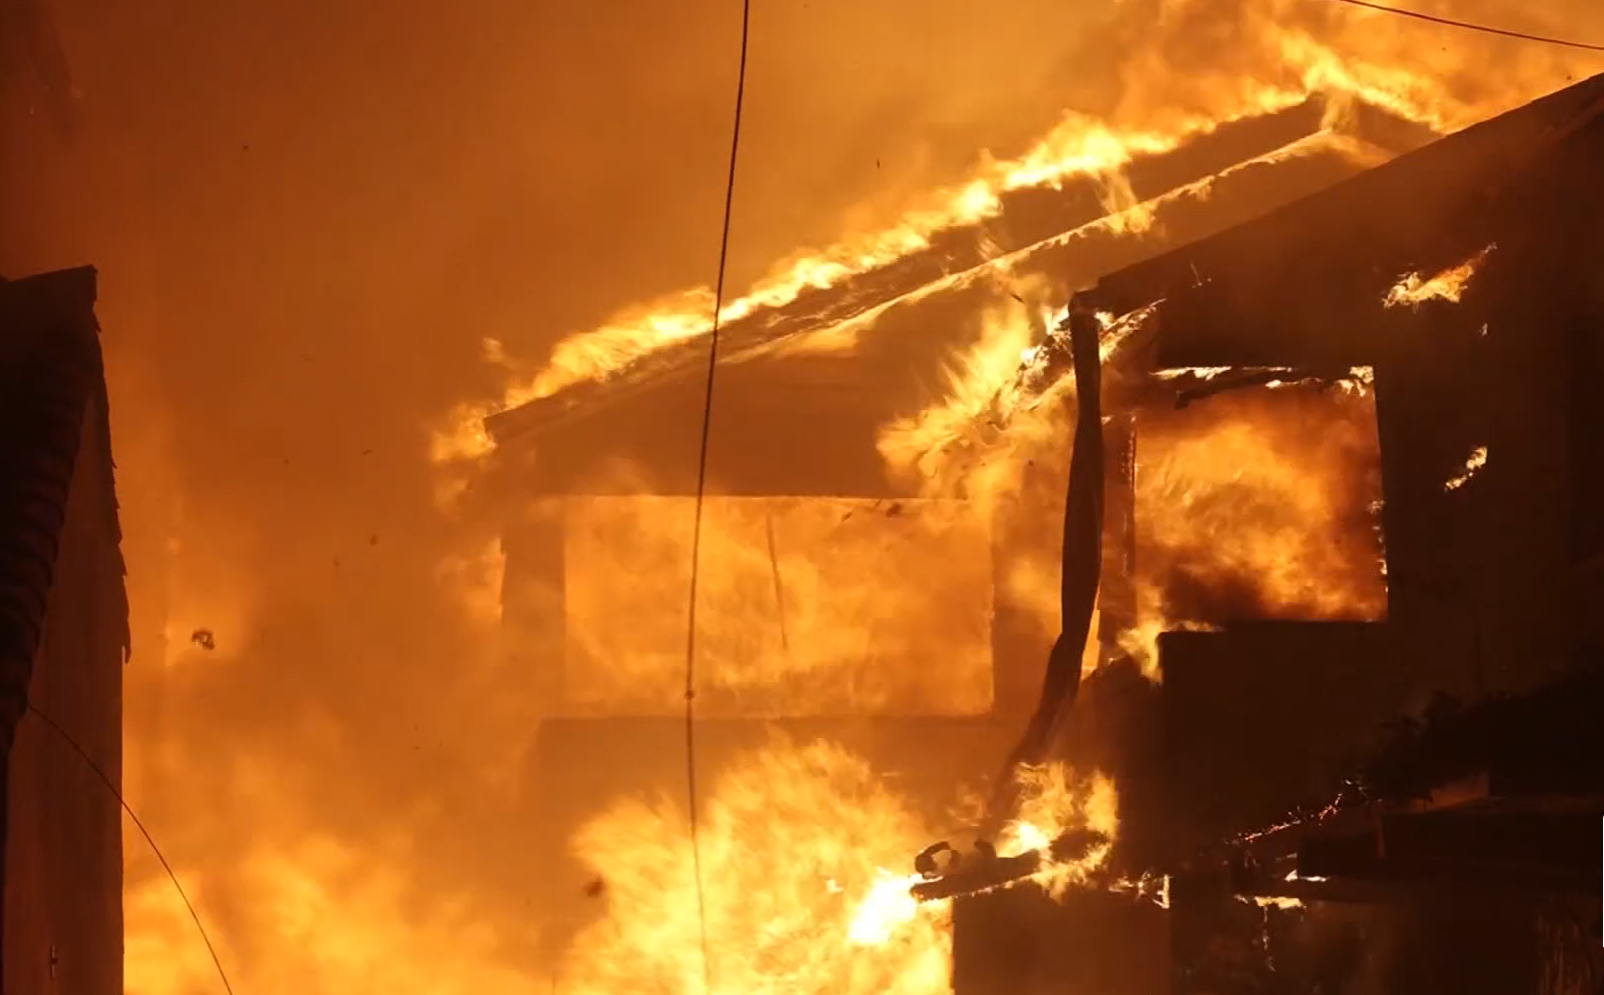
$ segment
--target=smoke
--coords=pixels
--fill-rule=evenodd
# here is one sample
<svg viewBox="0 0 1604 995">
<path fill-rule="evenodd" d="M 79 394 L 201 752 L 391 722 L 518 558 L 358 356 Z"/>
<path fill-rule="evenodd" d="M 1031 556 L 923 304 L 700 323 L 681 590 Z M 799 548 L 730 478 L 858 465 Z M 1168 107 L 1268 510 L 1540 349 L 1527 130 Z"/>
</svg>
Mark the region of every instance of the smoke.
<svg viewBox="0 0 1604 995">
<path fill-rule="evenodd" d="M 387 899 L 403 909 L 454 894 L 512 916 L 526 914 L 528 828 L 545 804 L 522 788 L 535 676 L 502 664 L 460 590 L 493 580 L 492 523 L 444 516 L 434 504 L 427 429 L 456 402 L 495 393 L 497 372 L 480 361 L 485 336 L 529 358 L 625 304 L 713 280 L 735 70 L 737 4 L 437 2 L 105 3 L 58 0 L 54 13 L 80 94 L 81 135 L 71 152 L 50 152 L 23 110 L 12 131 L 34 144 L 7 153 L 0 272 L 98 265 L 136 631 L 129 683 L 129 781 L 175 864 L 198 879 L 235 962 L 262 962 L 238 854 L 318 834 L 357 850 L 403 837 L 412 880 Z M 1352 39 L 1352 19 L 1333 4 L 1121 0 L 1079 5 L 1027 0 L 991 7 L 953 0 L 792 0 L 755 6 L 746 124 L 735 201 L 733 285 L 743 285 L 784 255 L 892 217 L 928 187 L 958 181 L 986 154 L 1017 154 L 1067 109 L 1134 122 L 1205 106 L 1207 85 L 1272 66 L 1256 27 L 1283 18 Z M 1432 62 L 1453 46 L 1480 46 L 1467 87 L 1492 87 L 1520 62 L 1569 58 L 1548 50 L 1470 39 L 1436 27 L 1385 22 L 1389 52 Z M 1604 39 L 1604 16 L 1586 0 L 1569 10 L 1466 0 L 1451 9 L 1478 20 Z M 188 642 L 191 627 L 215 632 L 215 651 Z"/>
</svg>

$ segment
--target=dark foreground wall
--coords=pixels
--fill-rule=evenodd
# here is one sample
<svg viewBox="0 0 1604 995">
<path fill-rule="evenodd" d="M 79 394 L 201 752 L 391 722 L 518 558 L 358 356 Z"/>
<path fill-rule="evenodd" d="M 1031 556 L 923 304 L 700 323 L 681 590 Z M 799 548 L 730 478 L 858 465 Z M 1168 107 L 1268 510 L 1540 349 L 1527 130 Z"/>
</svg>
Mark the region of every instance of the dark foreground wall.
<svg viewBox="0 0 1604 995">
<path fill-rule="evenodd" d="M 0 950 L 5 995 L 44 993 L 120 995 L 122 987 L 121 812 L 111 785 L 121 782 L 121 668 L 127 643 L 127 621 L 105 391 L 93 314 L 94 273 L 82 270 L 0 285 L 0 631 L 0 739 L 8 782 L 6 790 L 3 945 Z"/>
</svg>

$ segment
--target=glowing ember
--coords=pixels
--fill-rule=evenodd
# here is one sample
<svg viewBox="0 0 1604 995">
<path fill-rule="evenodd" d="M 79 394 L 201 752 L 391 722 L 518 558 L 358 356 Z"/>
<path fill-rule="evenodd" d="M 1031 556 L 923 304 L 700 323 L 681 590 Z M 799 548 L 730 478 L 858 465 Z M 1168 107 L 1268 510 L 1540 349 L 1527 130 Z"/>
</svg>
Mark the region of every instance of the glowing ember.
<svg viewBox="0 0 1604 995">
<path fill-rule="evenodd" d="M 1449 303 L 1458 303 L 1465 289 L 1495 246 L 1491 245 L 1464 262 L 1425 279 L 1418 273 L 1407 273 L 1390 289 L 1384 299 L 1384 304 L 1388 307 L 1406 306 L 1416 308 L 1429 301 L 1440 300 Z"/>
<path fill-rule="evenodd" d="M 1261 908 L 1268 909 L 1291 910 L 1305 908 L 1304 903 L 1300 899 L 1285 897 L 1256 896 L 1243 898 L 1240 900 L 1256 905 Z"/>
<path fill-rule="evenodd" d="M 1488 456 L 1487 446 L 1477 446 L 1467 459 L 1461 472 L 1445 482 L 1444 489 L 1451 492 L 1464 487 L 1486 464 Z"/>
</svg>

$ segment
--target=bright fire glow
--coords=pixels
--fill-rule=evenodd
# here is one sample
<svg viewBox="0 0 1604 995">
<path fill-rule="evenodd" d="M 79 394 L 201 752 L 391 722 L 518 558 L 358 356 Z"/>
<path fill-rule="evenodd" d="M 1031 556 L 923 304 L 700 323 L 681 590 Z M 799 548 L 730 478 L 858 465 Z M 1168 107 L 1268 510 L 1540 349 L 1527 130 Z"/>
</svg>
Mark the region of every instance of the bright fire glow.
<svg viewBox="0 0 1604 995">
<path fill-rule="evenodd" d="M 747 499 L 712 497 L 704 505 L 698 619 L 699 715 L 753 717 L 888 714 L 983 715 L 992 704 L 990 531 L 962 501 L 882 502 L 791 498 Z M 683 708 L 683 666 L 694 506 L 688 499 L 636 497 L 570 500 L 566 533 L 567 691 L 562 710 L 580 714 L 678 714 Z"/>
<path fill-rule="evenodd" d="M 770 992 L 867 990 L 934 994 L 946 984 L 948 950 L 944 908 L 917 909 L 908 896 L 907 883 L 887 869 L 904 867 L 934 837 L 904 799 L 891 792 L 867 762 L 836 746 L 775 744 L 737 759 L 712 785 L 699 825 L 707 933 L 719 941 L 711 948 L 707 974 L 715 991 Z M 608 886 L 604 916 L 579 932 L 561 972 L 559 990 L 576 995 L 608 995 L 654 984 L 672 992 L 705 992 L 695 875 L 683 803 L 666 799 L 656 804 L 623 800 L 580 829 L 574 845 L 579 856 Z"/>
<path fill-rule="evenodd" d="M 1165 619 L 1165 627 L 1178 628 L 1177 622 L 1220 622 L 1237 618 L 1372 619 L 1385 615 L 1386 592 L 1371 508 L 1379 499 L 1379 453 L 1372 404 L 1367 394 L 1290 388 L 1271 391 L 1244 390 L 1207 398 L 1175 413 L 1150 412 L 1139 423 L 1136 487 L 1137 558 L 1144 617 Z"/>
<path fill-rule="evenodd" d="M 998 845 L 998 854 L 1004 856 L 1045 849 L 1060 835 L 1069 830 L 1085 828 L 1099 832 L 1111 842 L 1094 847 L 1079 859 L 1061 862 L 1049 862 L 1034 878 L 1055 894 L 1074 884 L 1083 883 L 1092 872 L 1102 867 L 1111 853 L 1113 840 L 1117 838 L 1117 795 L 1112 781 L 1098 774 L 1080 783 L 1067 768 L 1060 764 L 1049 764 L 1027 769 L 1020 774 L 1022 789 L 1017 817 L 1006 826 Z"/>
</svg>

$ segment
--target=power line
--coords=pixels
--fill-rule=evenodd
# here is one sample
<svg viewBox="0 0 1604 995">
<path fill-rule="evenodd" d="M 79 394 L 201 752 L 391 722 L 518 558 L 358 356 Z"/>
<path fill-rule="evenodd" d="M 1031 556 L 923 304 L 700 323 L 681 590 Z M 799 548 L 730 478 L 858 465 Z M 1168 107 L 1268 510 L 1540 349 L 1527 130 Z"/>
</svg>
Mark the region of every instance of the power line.
<svg viewBox="0 0 1604 995">
<path fill-rule="evenodd" d="M 691 555 L 688 620 L 685 660 L 685 735 L 689 823 L 705 994 L 712 991 L 705 894 L 699 840 L 698 796 L 695 756 L 695 660 L 700 550 L 709 456 L 714 379 L 718 355 L 721 312 L 724 299 L 733 199 L 744 101 L 751 6 L 750 0 L 742 0 L 738 69 L 712 318 L 701 431 Z"/>
<path fill-rule="evenodd" d="M 129 804 L 113 780 L 78 742 L 59 724 L 30 702 L 27 707 L 30 712 L 52 729 L 61 740 L 74 751 L 105 786 L 147 842 L 183 903 L 213 963 L 222 985 L 228 995 L 234 995 L 234 991 L 215 947 L 194 905 L 181 884 L 174 870 L 150 832 Z"/>
<path fill-rule="evenodd" d="M 1436 24 L 1497 36 L 1546 44 L 1580 50 L 1604 53 L 1604 44 L 1595 44 L 1522 32 L 1469 22 L 1385 5 L 1367 0 L 1329 0 L 1357 7 L 1392 14 Z"/>
</svg>

